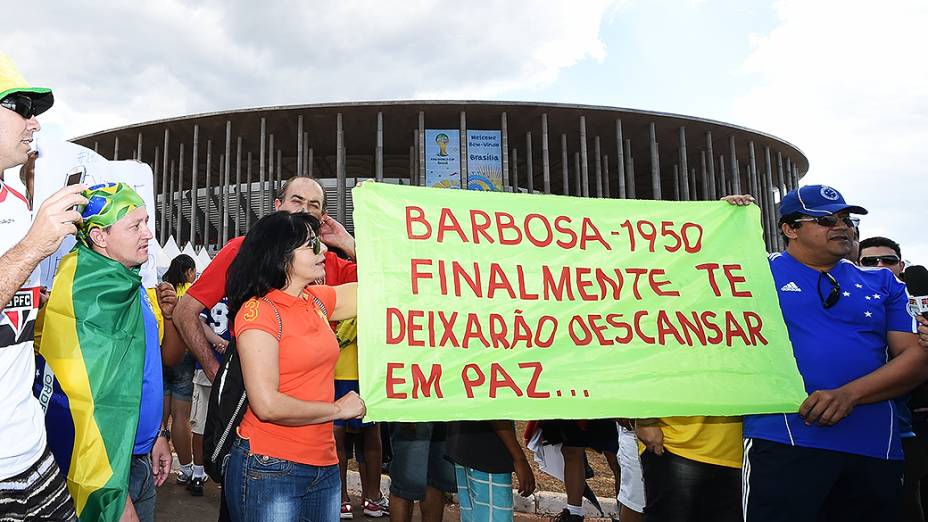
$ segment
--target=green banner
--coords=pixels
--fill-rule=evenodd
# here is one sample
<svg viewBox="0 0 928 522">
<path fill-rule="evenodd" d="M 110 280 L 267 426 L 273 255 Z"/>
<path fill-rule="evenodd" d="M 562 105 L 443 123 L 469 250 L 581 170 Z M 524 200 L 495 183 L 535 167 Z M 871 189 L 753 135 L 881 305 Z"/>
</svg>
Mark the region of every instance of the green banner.
<svg viewBox="0 0 928 522">
<path fill-rule="evenodd" d="M 723 202 L 661 202 L 456 191 L 366 183 L 353 190 L 354 216 L 359 264 L 358 329 L 360 389 L 368 408 L 368 421 L 395 421 L 647 417 L 793 412 L 806 396 L 779 307 L 763 243 L 757 206 L 736 207 Z"/>
</svg>

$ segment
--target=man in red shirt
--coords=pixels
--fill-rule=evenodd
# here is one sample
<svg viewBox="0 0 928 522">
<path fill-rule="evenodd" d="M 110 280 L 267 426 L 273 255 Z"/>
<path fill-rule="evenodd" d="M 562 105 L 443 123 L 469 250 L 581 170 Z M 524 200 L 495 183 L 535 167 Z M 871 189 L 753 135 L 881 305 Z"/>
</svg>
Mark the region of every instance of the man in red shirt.
<svg viewBox="0 0 928 522">
<path fill-rule="evenodd" d="M 244 237 L 240 236 L 232 239 L 223 247 L 199 278 L 179 301 L 174 313 L 174 323 L 190 350 L 199 362 L 210 381 L 214 378 L 219 365 L 214 356 L 202 328 L 199 318 L 200 311 L 211 308 L 225 296 L 226 272 L 241 247 Z M 320 238 L 328 247 L 340 250 L 351 259 L 355 259 L 355 241 L 343 226 L 327 214 L 324 191 L 316 180 L 306 177 L 295 177 L 286 181 L 279 190 L 274 203 L 276 210 L 294 213 L 305 212 L 321 220 Z M 354 262 L 342 259 L 330 250 L 326 255 L 325 272 L 325 284 L 333 286 L 357 281 L 357 268 Z"/>
<path fill-rule="evenodd" d="M 175 326 L 188 347 L 198 361 L 206 377 L 212 382 L 218 369 L 219 365 L 200 321 L 201 312 L 210 310 L 225 298 L 227 271 L 240 249 L 245 236 L 240 236 L 230 240 L 220 251 L 197 280 L 177 303 L 173 316 Z M 275 210 L 293 213 L 305 212 L 319 219 L 321 224 L 319 237 L 328 247 L 340 250 L 351 259 L 355 258 L 355 240 L 341 224 L 326 214 L 325 194 L 320 184 L 310 177 L 294 177 L 283 183 L 274 202 Z M 330 250 L 326 253 L 325 270 L 325 284 L 333 286 L 357 281 L 357 268 L 354 262 L 342 259 Z M 220 508 L 220 521 L 229 520 L 223 497 Z M 194 466 L 202 466 L 202 451 L 194 450 Z M 194 445 L 202 444 L 202 437 L 194 436 Z"/>
</svg>

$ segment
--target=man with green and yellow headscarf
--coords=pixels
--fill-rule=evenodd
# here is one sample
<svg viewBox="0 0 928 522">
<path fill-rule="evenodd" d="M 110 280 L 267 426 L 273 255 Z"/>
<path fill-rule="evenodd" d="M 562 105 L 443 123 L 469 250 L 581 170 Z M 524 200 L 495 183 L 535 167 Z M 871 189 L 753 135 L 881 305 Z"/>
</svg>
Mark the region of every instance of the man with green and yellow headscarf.
<svg viewBox="0 0 928 522">
<path fill-rule="evenodd" d="M 49 444 L 67 480 L 80 520 L 118 520 L 127 510 L 134 509 L 140 520 L 153 520 L 156 485 L 162 484 L 170 472 L 171 454 L 161 426 L 162 406 L 162 360 L 155 309 L 141 282 L 139 268 L 148 258 L 148 244 L 152 236 L 147 224 L 148 214 L 142 199 L 131 187 L 121 182 L 93 186 L 83 193 L 88 202 L 83 208 L 75 248 L 61 260 L 45 312 L 39 354 L 40 374 L 36 384 L 38 397 L 44 398 Z M 164 350 L 178 350 L 179 339 L 170 320 L 176 298 L 170 288 L 160 288 L 157 300 L 164 315 Z"/>
</svg>

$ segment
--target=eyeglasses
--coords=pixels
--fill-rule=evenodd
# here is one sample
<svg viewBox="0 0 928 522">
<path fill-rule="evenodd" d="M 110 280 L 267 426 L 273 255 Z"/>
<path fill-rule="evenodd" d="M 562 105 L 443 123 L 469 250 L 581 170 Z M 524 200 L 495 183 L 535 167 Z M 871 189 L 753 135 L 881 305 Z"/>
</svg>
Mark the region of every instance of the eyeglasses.
<svg viewBox="0 0 928 522">
<path fill-rule="evenodd" d="M 832 308 L 838 301 L 841 295 L 841 287 L 837 281 L 828 271 L 820 272 L 817 284 L 817 289 L 820 300 L 824 309 Z M 823 296 L 822 291 L 822 279 L 826 279 L 830 283 L 831 289 L 827 297 Z"/>
<path fill-rule="evenodd" d="M 821 226 L 828 228 L 831 228 L 837 225 L 840 220 L 849 227 L 854 228 L 858 227 L 860 222 L 859 218 L 854 218 L 847 216 L 843 217 L 839 217 L 835 215 L 827 215 L 823 216 L 804 218 L 798 218 L 793 221 L 798 222 L 814 222 Z"/>
<path fill-rule="evenodd" d="M 901 261 L 897 255 L 883 255 L 881 256 L 866 256 L 860 258 L 860 265 L 867 267 L 876 267 L 880 262 L 885 266 L 894 266 Z"/>
<path fill-rule="evenodd" d="M 31 97 L 21 94 L 14 93 L 0 100 L 0 106 L 4 107 L 17 113 L 25 119 L 29 119 L 36 116 L 36 108 Z"/>
</svg>

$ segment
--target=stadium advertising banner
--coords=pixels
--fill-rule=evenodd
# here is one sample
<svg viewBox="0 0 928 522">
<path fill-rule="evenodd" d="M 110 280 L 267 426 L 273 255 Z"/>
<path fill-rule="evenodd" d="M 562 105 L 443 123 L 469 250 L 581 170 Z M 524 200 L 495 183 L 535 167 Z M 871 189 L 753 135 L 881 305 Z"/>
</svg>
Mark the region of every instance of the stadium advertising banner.
<svg viewBox="0 0 928 522">
<path fill-rule="evenodd" d="M 445 130 L 425 129 L 425 152 L 426 186 L 440 188 L 461 188 L 460 136 L 460 130 Z"/>
<path fill-rule="evenodd" d="M 467 130 L 467 147 L 468 189 L 472 190 L 495 191 L 502 191 L 504 186 L 503 182 L 501 136 L 501 131 L 495 130 Z"/>
<path fill-rule="evenodd" d="M 358 335 L 360 386 L 372 421 L 649 417 L 794 412 L 806 396 L 778 304 L 762 238 L 759 209 L 718 202 L 662 202 L 638 200 L 582 199 L 561 196 L 447 191 L 366 182 L 353 191 L 359 260 Z"/>
</svg>

